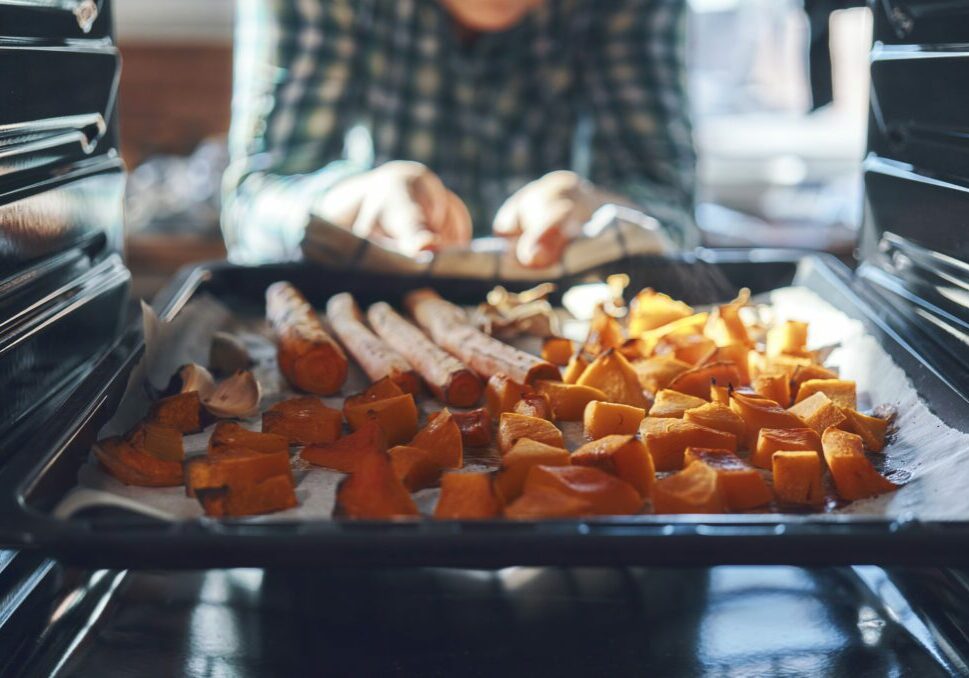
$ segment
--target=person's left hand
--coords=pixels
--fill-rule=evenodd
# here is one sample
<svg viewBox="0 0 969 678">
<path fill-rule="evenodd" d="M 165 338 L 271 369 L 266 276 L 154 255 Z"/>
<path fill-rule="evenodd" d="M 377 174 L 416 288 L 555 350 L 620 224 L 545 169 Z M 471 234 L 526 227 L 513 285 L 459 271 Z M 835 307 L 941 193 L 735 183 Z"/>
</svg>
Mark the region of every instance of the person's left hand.
<svg viewBox="0 0 969 678">
<path fill-rule="evenodd" d="M 602 195 L 593 185 L 574 172 L 562 170 L 552 172 L 526 185 L 508 198 L 496 214 L 492 228 L 496 235 L 517 239 L 515 246 L 516 257 L 522 265 L 537 268 L 548 266 L 559 260 L 566 245 L 580 234 L 582 226 L 603 203 Z"/>
</svg>

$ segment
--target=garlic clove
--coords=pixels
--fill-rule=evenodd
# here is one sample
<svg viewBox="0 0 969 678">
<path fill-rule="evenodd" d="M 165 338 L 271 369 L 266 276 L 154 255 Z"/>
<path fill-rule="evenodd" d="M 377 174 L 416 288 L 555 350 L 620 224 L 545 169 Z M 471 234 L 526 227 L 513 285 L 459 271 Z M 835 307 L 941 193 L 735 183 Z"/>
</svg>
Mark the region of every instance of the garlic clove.
<svg viewBox="0 0 969 678">
<path fill-rule="evenodd" d="M 159 395 L 167 396 L 196 391 L 203 400 L 215 391 L 215 381 L 211 373 L 204 367 L 195 363 L 189 363 L 181 366 L 171 378 L 167 386 Z"/>
<path fill-rule="evenodd" d="M 230 377 L 219 382 L 212 393 L 207 397 L 202 399 L 203 406 L 214 416 L 224 418 L 243 418 L 251 416 L 258 412 L 261 398 L 261 390 L 258 382 L 250 370 L 238 370 Z"/>
</svg>

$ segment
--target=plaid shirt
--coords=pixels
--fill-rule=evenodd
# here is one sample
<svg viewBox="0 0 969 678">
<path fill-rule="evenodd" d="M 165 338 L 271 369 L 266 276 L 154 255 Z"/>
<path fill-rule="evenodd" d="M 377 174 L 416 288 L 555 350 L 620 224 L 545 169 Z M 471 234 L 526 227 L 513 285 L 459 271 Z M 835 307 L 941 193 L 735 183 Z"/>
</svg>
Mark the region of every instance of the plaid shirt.
<svg viewBox="0 0 969 678">
<path fill-rule="evenodd" d="M 684 82 L 683 53 L 684 0 L 548 0 L 512 28 L 462 43 L 446 10 L 435 0 L 240 0 L 237 22 L 232 129 L 230 133 L 231 166 L 226 174 L 223 224 L 232 259 L 253 262 L 294 256 L 315 200 L 337 181 L 390 160 L 414 160 L 426 165 L 469 205 L 476 235 L 488 234 L 494 213 L 507 197 L 528 182 L 556 169 L 571 168 L 605 189 L 624 195 L 657 219 L 680 241 L 693 242 L 692 206 L 695 162 Z"/>
</svg>

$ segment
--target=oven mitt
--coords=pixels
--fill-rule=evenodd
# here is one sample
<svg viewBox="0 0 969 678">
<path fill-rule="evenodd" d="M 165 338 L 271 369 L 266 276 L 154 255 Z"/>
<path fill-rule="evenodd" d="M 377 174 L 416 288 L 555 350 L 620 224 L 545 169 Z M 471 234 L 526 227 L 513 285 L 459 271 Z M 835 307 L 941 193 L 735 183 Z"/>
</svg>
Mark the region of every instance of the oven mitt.
<svg viewBox="0 0 969 678">
<path fill-rule="evenodd" d="M 542 280 L 553 279 L 569 274 L 580 273 L 628 256 L 668 254 L 675 250 L 673 244 L 655 219 L 629 207 L 607 204 L 597 210 L 583 227 L 581 236 L 568 245 L 560 262 L 546 268 L 527 268 L 519 264 L 506 240 L 499 238 L 475 239 L 468 249 L 447 249 L 432 253 L 424 252 L 413 258 L 359 237 L 348 231 L 316 217 L 311 219 L 302 242 L 302 250 L 306 259 L 325 265 L 329 268 L 409 274 L 427 274 L 444 277 L 516 280 Z"/>
</svg>

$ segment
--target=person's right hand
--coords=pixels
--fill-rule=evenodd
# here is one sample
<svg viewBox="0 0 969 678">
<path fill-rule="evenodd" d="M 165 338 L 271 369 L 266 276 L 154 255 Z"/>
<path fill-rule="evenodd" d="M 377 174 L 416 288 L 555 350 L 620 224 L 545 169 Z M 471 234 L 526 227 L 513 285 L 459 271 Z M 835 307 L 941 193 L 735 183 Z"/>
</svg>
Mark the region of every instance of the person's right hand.
<svg viewBox="0 0 969 678">
<path fill-rule="evenodd" d="M 348 178 L 333 186 L 313 208 L 317 215 L 362 237 L 387 244 L 404 253 L 412 255 L 420 251 L 437 249 L 442 247 L 467 245 L 471 237 L 471 219 L 466 206 L 454 193 L 446 188 L 437 175 L 420 163 L 408 161 L 391 161 L 363 174 Z"/>
</svg>

